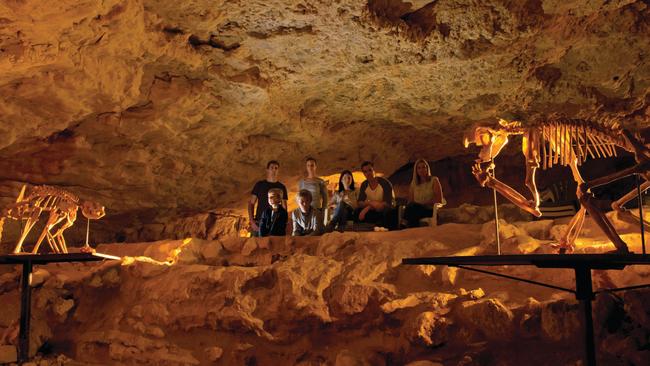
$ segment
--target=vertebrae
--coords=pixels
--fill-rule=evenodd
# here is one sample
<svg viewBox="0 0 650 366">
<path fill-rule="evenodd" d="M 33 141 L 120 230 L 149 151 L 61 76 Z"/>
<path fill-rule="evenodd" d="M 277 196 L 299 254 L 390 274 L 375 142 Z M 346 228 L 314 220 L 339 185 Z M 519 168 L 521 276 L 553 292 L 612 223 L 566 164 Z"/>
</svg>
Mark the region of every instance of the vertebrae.
<svg viewBox="0 0 650 366">
<path fill-rule="evenodd" d="M 576 159 L 579 166 L 590 156 L 592 159 L 617 156 L 616 147 L 633 152 L 622 133 L 622 129 L 616 124 L 609 125 L 601 124 L 579 119 L 572 119 L 561 117 L 554 117 L 536 123 L 530 127 L 532 136 L 538 135 L 542 139 L 535 147 L 539 149 L 538 154 L 541 160 L 543 169 L 549 168 L 555 165 L 569 165 L 572 159 Z"/>
</svg>

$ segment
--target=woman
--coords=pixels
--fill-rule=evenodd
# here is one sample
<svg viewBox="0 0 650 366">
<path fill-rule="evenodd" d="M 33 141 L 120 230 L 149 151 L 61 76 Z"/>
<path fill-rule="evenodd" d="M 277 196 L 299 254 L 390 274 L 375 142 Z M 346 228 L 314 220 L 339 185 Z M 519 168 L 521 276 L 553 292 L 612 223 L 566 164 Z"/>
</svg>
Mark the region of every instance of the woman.
<svg viewBox="0 0 650 366">
<path fill-rule="evenodd" d="M 345 230 L 348 218 L 352 218 L 354 210 L 357 208 L 358 202 L 358 195 L 355 189 L 353 175 L 348 169 L 341 172 L 339 179 L 338 191 L 334 194 L 330 208 L 335 210 L 331 219 L 326 228 L 326 232 L 330 232 L 336 229 L 341 232 Z"/>
<path fill-rule="evenodd" d="M 328 201 L 327 183 L 322 179 L 316 176 L 316 159 L 309 157 L 306 160 L 306 167 L 307 177 L 300 180 L 298 184 L 298 191 L 305 189 L 311 192 L 312 196 L 312 201 L 311 206 L 319 210 L 323 213 L 324 208 L 327 207 Z"/>
<path fill-rule="evenodd" d="M 405 210 L 404 216 L 408 223 L 408 227 L 415 227 L 419 226 L 419 220 L 423 218 L 429 218 L 433 216 L 434 205 L 445 203 L 440 183 L 437 177 L 431 175 L 430 167 L 426 160 L 422 159 L 418 159 L 414 164 L 413 175 L 409 190 L 408 204 Z"/>
</svg>

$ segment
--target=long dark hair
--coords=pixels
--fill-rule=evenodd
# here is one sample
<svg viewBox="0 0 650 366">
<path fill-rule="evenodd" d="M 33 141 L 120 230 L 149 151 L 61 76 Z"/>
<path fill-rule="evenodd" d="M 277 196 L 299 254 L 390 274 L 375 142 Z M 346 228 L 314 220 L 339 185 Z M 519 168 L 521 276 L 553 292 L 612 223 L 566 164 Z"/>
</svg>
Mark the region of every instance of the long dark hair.
<svg viewBox="0 0 650 366">
<path fill-rule="evenodd" d="M 339 180 L 338 191 L 341 192 L 345 190 L 344 186 L 342 182 L 342 177 L 343 179 L 344 175 L 348 174 L 350 175 L 352 179 L 350 187 L 351 191 L 355 189 L 354 184 L 354 178 L 352 172 L 348 170 L 343 170 L 340 174 Z"/>
</svg>

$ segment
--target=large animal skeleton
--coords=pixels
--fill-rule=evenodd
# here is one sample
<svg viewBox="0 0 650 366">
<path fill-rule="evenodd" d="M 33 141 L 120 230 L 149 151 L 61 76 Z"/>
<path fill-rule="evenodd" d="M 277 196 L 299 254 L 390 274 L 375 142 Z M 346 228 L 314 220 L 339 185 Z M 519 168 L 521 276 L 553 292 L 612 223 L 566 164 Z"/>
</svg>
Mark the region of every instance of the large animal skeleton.
<svg viewBox="0 0 650 366">
<path fill-rule="evenodd" d="M 63 232 L 74 224 L 80 206 L 82 213 L 87 219 L 99 219 L 105 215 L 104 207 L 95 202 L 81 200 L 73 194 L 60 188 L 49 186 L 32 186 L 25 195 L 26 186 L 23 186 L 16 202 L 0 211 L 0 239 L 5 219 L 8 218 L 25 221 L 20 238 L 13 252 L 16 254 L 22 252 L 23 243 L 43 212 L 49 212 L 49 217 L 32 251 L 33 255 L 37 253 L 42 242 L 46 238 L 52 253 L 64 253 L 68 252 Z M 93 252 L 87 242 L 81 250 L 85 252 Z M 56 231 L 53 231 L 57 224 L 61 224 Z"/>
<path fill-rule="evenodd" d="M 628 253 L 629 249 L 626 244 L 620 237 L 611 223 L 593 202 L 594 198 L 591 189 L 633 174 L 639 174 L 645 181 L 641 186 L 642 192 L 650 187 L 650 151 L 638 138 L 616 124 L 609 125 L 582 120 L 554 116 L 546 120 L 535 122 L 528 126 L 523 126 L 520 122 L 501 120 L 494 126 L 475 126 L 464 138 L 465 147 L 472 143 L 482 147 L 473 169 L 473 173 L 481 186 L 492 188 L 521 208 L 537 217 L 542 216 L 539 208 L 540 200 L 535 181 L 535 174 L 540 165 L 545 169 L 556 165 L 569 166 L 577 186 L 577 195 L 581 208 L 571 220 L 565 233 L 557 245 L 561 253 L 573 251 L 575 242 L 584 222 L 585 212 L 588 212 L 595 222 L 612 242 L 619 253 Z M 508 137 L 514 135 L 523 135 L 522 150 L 526 160 L 526 171 L 525 184 L 532 195 L 532 199 L 527 199 L 514 189 L 494 177 L 494 159 L 508 142 Z M 597 158 L 616 156 L 616 146 L 634 154 L 636 165 L 612 174 L 586 182 L 581 176 L 578 168 L 588 157 Z M 633 190 L 611 205 L 613 209 L 625 215 L 632 216 L 621 206 L 637 196 L 637 191 Z"/>
</svg>

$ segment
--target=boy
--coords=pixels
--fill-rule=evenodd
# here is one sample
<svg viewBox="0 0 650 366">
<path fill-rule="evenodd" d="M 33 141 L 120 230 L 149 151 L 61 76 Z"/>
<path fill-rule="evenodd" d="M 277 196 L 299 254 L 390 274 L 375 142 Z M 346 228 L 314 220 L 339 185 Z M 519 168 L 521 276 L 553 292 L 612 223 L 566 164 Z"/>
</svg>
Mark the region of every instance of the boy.
<svg viewBox="0 0 650 366">
<path fill-rule="evenodd" d="M 292 235 L 295 236 L 320 235 L 323 230 L 323 218 L 320 210 L 311 207 L 312 199 L 311 191 L 303 189 L 298 192 L 297 200 L 299 207 L 292 212 L 293 230 Z"/>
<path fill-rule="evenodd" d="M 283 191 L 279 188 L 271 188 L 268 192 L 268 202 L 269 206 L 261 214 L 259 226 L 259 237 L 272 236 L 282 236 L 286 235 L 286 228 L 288 217 L 287 211 L 282 204 Z"/>
</svg>

